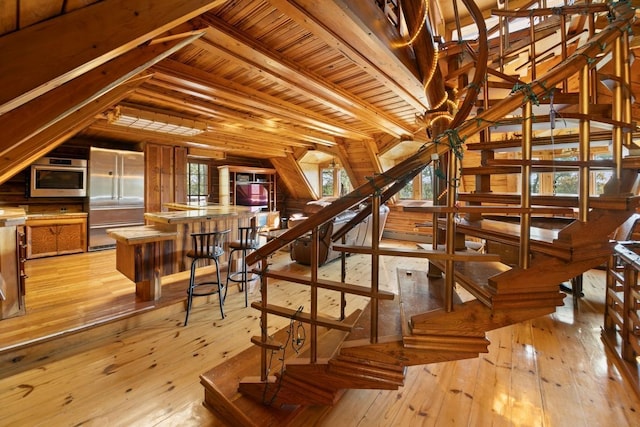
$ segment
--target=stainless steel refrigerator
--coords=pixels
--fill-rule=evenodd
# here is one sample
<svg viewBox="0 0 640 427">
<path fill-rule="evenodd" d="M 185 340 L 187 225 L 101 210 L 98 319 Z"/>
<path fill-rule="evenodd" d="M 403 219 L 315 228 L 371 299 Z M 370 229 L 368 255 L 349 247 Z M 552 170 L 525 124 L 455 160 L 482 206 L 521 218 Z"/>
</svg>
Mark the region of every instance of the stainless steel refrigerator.
<svg viewBox="0 0 640 427">
<path fill-rule="evenodd" d="M 144 154 L 140 152 L 113 150 L 91 147 L 89 163 L 89 213 L 88 217 L 89 227 L 89 250 L 96 250 L 110 248 L 115 246 L 115 241 L 106 234 L 106 229 L 144 224 Z"/>
</svg>

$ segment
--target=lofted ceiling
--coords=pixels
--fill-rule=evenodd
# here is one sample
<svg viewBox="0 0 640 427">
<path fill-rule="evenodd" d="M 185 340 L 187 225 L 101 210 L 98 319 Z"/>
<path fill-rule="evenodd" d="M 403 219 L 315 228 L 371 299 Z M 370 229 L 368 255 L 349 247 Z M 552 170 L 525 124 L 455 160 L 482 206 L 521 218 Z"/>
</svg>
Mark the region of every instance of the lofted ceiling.
<svg viewBox="0 0 640 427">
<path fill-rule="evenodd" d="M 342 164 L 374 159 L 360 169 L 366 174 L 381 172 L 376 156 L 387 154 L 402 158 L 428 140 L 422 121 L 416 119 L 434 106 L 434 98 L 423 87 L 424 79 L 414 53 L 401 34 L 403 29 L 392 24 L 398 13 L 389 1 L 373 0 L 184 0 L 177 2 L 162 0 L 5 0 L 0 3 L 0 121 L 5 137 L 0 152 L 0 183 L 72 136 L 132 142 L 151 142 L 189 147 L 190 152 L 218 157 L 233 155 L 285 161 L 299 159 L 309 150 L 320 150 L 338 158 Z M 459 25 L 470 24 L 465 8 L 459 6 L 458 17 L 451 1 L 431 0 L 428 5 L 435 32 L 446 36 Z M 118 125 L 118 117 L 135 121 L 159 119 L 175 127 L 196 128 L 200 131 L 167 133 Z M 349 146 L 366 147 L 361 159 L 350 159 Z M 476 2 L 488 17 L 496 1 L 480 0 Z"/>
</svg>

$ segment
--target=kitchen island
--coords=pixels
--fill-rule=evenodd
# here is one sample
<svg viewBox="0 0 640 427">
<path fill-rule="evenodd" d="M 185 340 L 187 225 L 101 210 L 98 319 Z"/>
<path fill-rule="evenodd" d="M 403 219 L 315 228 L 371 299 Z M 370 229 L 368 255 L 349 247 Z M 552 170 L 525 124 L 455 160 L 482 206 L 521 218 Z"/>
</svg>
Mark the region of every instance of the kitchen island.
<svg viewBox="0 0 640 427">
<path fill-rule="evenodd" d="M 116 240 L 116 268 L 123 274 L 136 283 L 136 294 L 142 300 L 158 300 L 161 295 L 161 277 L 187 270 L 189 265 L 186 255 L 191 246 L 190 233 L 231 229 L 229 240 L 237 239 L 239 226 L 249 226 L 255 215 L 249 208 L 238 206 L 223 206 L 215 205 L 201 206 L 171 203 L 164 206 L 170 211 L 148 213 L 144 215 L 147 225 L 113 229 L 108 229 L 107 234 Z"/>
</svg>

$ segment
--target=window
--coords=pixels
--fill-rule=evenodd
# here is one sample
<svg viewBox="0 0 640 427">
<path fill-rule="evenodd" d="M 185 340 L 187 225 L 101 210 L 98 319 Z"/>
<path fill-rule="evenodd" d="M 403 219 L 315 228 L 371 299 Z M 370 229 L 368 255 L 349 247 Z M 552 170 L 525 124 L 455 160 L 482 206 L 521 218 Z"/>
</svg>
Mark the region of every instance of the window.
<svg viewBox="0 0 640 427">
<path fill-rule="evenodd" d="M 321 196 L 324 197 L 330 196 L 334 196 L 334 186 L 335 182 L 334 175 L 334 170 L 330 168 L 326 168 L 321 170 Z"/>
<path fill-rule="evenodd" d="M 196 202 L 202 204 L 206 204 L 208 201 L 209 192 L 208 171 L 209 168 L 207 164 L 199 163 L 188 163 L 188 179 L 187 192 L 189 202 Z"/>
<path fill-rule="evenodd" d="M 321 197 L 338 197 L 346 195 L 353 190 L 351 183 L 346 170 L 338 166 L 333 166 L 320 169 L 321 181 Z"/>
<path fill-rule="evenodd" d="M 579 173 L 575 171 L 554 172 L 553 191 L 554 194 L 578 194 L 579 182 Z M 562 161 L 571 161 L 578 160 L 578 156 L 573 155 L 569 156 L 564 156 L 555 158 L 559 161 L 559 167 Z"/>
<path fill-rule="evenodd" d="M 434 183 L 435 181 L 433 165 L 428 165 L 412 180 L 405 185 L 398 193 L 399 200 L 427 200 L 432 201 L 434 196 Z"/>
<path fill-rule="evenodd" d="M 604 188 L 606 183 L 614 176 L 614 171 L 610 170 L 597 170 L 591 172 L 591 185 L 592 193 L 596 195 L 604 194 Z M 594 154 L 594 160 L 612 160 L 613 158 L 612 154 L 607 152 L 608 153 Z"/>
</svg>

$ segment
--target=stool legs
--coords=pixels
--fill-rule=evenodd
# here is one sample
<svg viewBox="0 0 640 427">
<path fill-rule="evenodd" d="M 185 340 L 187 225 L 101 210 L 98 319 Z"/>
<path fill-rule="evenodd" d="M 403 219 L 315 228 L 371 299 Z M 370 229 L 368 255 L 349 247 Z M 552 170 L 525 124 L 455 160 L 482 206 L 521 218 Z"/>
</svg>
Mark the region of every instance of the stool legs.
<svg viewBox="0 0 640 427">
<path fill-rule="evenodd" d="M 254 249 L 246 248 L 241 249 L 235 249 L 231 251 L 229 255 L 228 268 L 228 272 L 226 285 L 227 289 L 230 281 L 238 283 L 241 285 L 241 290 L 243 290 L 245 295 L 245 307 L 248 307 L 248 284 L 253 278 L 249 280 L 249 274 L 246 262 L 246 256 Z M 235 272 L 232 271 L 233 255 L 236 252 L 240 252 L 240 256 L 239 260 L 242 264 L 240 270 Z M 234 278 L 234 276 L 239 276 L 239 279 Z"/>
<path fill-rule="evenodd" d="M 199 294 L 194 291 L 197 286 L 216 284 L 218 289 L 217 291 L 219 298 L 219 302 L 222 319 L 226 318 L 225 317 L 223 304 L 226 298 L 226 286 L 223 286 L 221 279 L 219 264 L 217 258 L 213 259 L 216 269 L 216 282 L 211 281 L 202 283 L 196 286 L 195 274 L 196 272 L 196 265 L 198 260 L 197 258 L 192 261 L 191 265 L 190 278 L 188 292 L 186 315 L 185 317 L 184 326 L 187 326 L 189 316 L 192 305 L 192 300 L 194 296 L 204 296 L 213 294 L 215 292 L 208 292 Z M 224 297 L 223 294 L 223 288 L 224 290 Z"/>
</svg>

